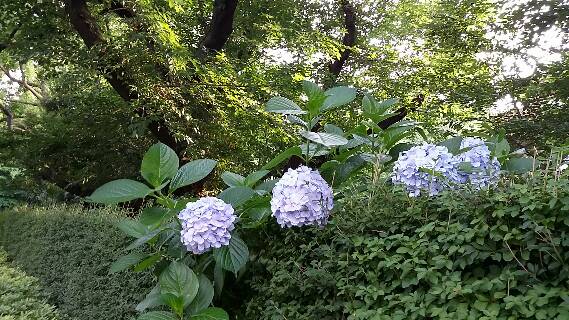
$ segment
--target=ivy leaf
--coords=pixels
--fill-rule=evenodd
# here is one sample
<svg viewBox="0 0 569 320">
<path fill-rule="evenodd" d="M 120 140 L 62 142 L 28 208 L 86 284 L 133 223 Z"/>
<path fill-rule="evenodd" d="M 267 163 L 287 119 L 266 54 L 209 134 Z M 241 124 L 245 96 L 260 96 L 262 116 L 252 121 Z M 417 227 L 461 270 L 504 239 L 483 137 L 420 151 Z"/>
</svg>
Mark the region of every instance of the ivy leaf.
<svg viewBox="0 0 569 320">
<path fill-rule="evenodd" d="M 92 195 L 87 198 L 89 201 L 98 203 L 113 204 L 130 201 L 136 199 L 143 198 L 150 194 L 153 190 L 143 183 L 128 179 L 119 179 L 106 183 L 95 190 Z"/>
<path fill-rule="evenodd" d="M 177 172 L 173 178 L 171 182 L 169 191 L 172 192 L 181 187 L 189 185 L 201 180 L 211 173 L 217 163 L 215 160 L 207 159 L 198 159 L 190 162 L 181 167 Z"/>
<path fill-rule="evenodd" d="M 150 147 L 148 151 L 144 155 L 141 166 L 141 174 L 147 182 L 148 181 L 153 187 L 159 187 L 162 183 L 164 181 L 173 177 L 178 169 L 179 163 L 178 157 L 174 150 L 162 143 L 157 143 Z"/>
</svg>

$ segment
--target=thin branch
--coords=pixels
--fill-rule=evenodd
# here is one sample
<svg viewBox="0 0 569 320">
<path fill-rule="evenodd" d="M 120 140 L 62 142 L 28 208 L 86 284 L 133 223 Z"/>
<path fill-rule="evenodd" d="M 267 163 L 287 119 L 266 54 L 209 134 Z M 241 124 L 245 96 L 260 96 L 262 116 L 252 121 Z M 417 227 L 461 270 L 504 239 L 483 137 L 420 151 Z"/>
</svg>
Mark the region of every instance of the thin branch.
<svg viewBox="0 0 569 320">
<path fill-rule="evenodd" d="M 8 130 L 12 131 L 13 129 L 13 121 L 14 115 L 10 107 L 8 106 L 3 105 L 5 104 L 0 103 L 0 108 L 6 117 L 6 122 L 8 129 Z"/>
<path fill-rule="evenodd" d="M 36 98 L 40 100 L 44 98 L 43 97 L 41 93 L 40 93 L 28 83 L 25 80 L 25 75 L 26 74 L 22 73 L 21 79 L 19 79 L 15 77 L 10 73 L 8 69 L 1 65 L 0 66 L 0 70 L 7 76 L 10 81 L 17 83 L 32 93 Z M 21 64 L 20 67 L 23 71 Z"/>
</svg>

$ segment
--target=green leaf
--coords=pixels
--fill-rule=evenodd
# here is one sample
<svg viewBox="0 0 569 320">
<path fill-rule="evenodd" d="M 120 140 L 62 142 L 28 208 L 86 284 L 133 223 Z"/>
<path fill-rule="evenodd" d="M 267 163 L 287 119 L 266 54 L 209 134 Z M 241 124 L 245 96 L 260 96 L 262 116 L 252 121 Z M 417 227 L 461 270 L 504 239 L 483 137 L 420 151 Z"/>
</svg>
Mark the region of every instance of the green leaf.
<svg viewBox="0 0 569 320">
<path fill-rule="evenodd" d="M 268 170 L 270 170 L 281 164 L 283 162 L 293 156 L 301 156 L 302 154 L 302 150 L 299 146 L 295 146 L 287 149 L 279 154 L 274 158 L 262 167 L 261 169 Z"/>
<path fill-rule="evenodd" d="M 145 297 L 135 308 L 137 312 L 138 311 L 141 312 L 149 308 L 165 304 L 164 303 L 160 296 L 160 286 L 157 284 Z"/>
<path fill-rule="evenodd" d="M 527 158 L 512 158 L 507 160 L 504 164 L 504 169 L 510 172 L 520 174 L 532 171 L 534 167 L 534 160 L 533 158 L 529 158 L 525 157 Z M 536 167 L 538 167 L 537 160 L 535 166 Z"/>
<path fill-rule="evenodd" d="M 148 151 L 144 155 L 141 166 L 141 173 L 145 180 L 155 187 L 161 186 L 162 182 L 173 177 L 178 169 L 179 163 L 178 157 L 174 150 L 162 143 L 157 143 L 150 147 Z"/>
<path fill-rule="evenodd" d="M 178 319 L 173 313 L 164 311 L 153 311 L 143 314 L 136 319 L 138 320 L 178 320 Z"/>
<path fill-rule="evenodd" d="M 246 177 L 244 182 L 246 186 L 252 187 L 259 181 L 264 177 L 271 171 L 267 170 L 258 170 L 260 171 L 256 171 L 250 174 Z"/>
<path fill-rule="evenodd" d="M 106 183 L 95 190 L 88 200 L 96 203 L 113 204 L 130 201 L 136 199 L 143 198 L 150 194 L 153 190 L 143 183 L 127 179 L 119 179 Z"/>
<path fill-rule="evenodd" d="M 290 100 L 286 98 L 282 97 L 273 97 L 267 102 L 265 110 L 268 112 L 278 113 L 285 114 L 305 114 L 306 112 L 301 109 L 297 104 Z"/>
<path fill-rule="evenodd" d="M 148 233 L 148 229 L 145 225 L 138 221 L 130 219 L 124 219 L 117 223 L 117 227 L 122 231 L 128 235 L 135 238 L 139 238 L 143 236 Z"/>
<path fill-rule="evenodd" d="M 390 98 L 392 99 L 388 99 L 376 104 L 375 108 L 377 113 L 381 114 L 387 111 L 388 108 L 394 105 L 399 102 L 399 99 L 397 98 Z"/>
<path fill-rule="evenodd" d="M 323 103 L 320 109 L 321 112 L 326 111 L 342 106 L 351 102 L 356 98 L 356 93 L 357 93 L 356 89 L 348 87 L 342 86 L 331 88 L 325 91 L 326 98 Z"/>
<path fill-rule="evenodd" d="M 191 303 L 188 308 L 189 308 L 191 314 L 196 314 L 210 306 L 214 296 L 214 288 L 210 280 L 202 273 L 198 276 L 199 280 L 199 289 L 197 294 L 195 298 Z"/>
<path fill-rule="evenodd" d="M 344 134 L 343 130 L 339 127 L 332 124 L 325 124 L 324 127 L 324 129 L 327 133 L 334 134 L 342 136 Z"/>
<path fill-rule="evenodd" d="M 245 184 L 245 177 L 235 173 L 227 171 L 226 171 L 222 173 L 221 177 L 225 184 L 231 187 L 240 186 L 244 186 Z"/>
<path fill-rule="evenodd" d="M 115 273 L 120 272 L 136 264 L 140 261 L 145 257 L 147 256 L 146 254 L 142 253 L 131 253 L 129 254 L 121 257 L 111 264 L 110 271 L 110 273 Z"/>
<path fill-rule="evenodd" d="M 159 225 L 163 221 L 167 218 L 171 216 L 170 210 L 160 207 L 148 207 L 143 210 L 139 217 L 139 220 L 142 225 L 155 227 Z"/>
<path fill-rule="evenodd" d="M 163 271 L 159 278 L 160 290 L 161 295 L 172 295 L 182 299 L 184 308 L 188 306 L 196 296 L 199 288 L 199 280 L 193 271 L 186 265 L 180 262 L 172 262 L 167 269 Z"/>
<path fill-rule="evenodd" d="M 229 320 L 229 315 L 224 310 L 220 308 L 211 307 L 209 308 L 204 310 L 198 314 L 194 315 L 192 315 L 190 319 L 195 320 Z"/>
<path fill-rule="evenodd" d="M 247 246 L 237 235 L 233 234 L 231 239 L 229 245 L 214 250 L 214 255 L 216 262 L 221 265 L 223 269 L 230 271 L 237 275 L 238 271 L 245 266 L 249 258 L 249 251 Z"/>
<path fill-rule="evenodd" d="M 162 256 L 160 252 L 158 252 L 154 254 L 145 259 L 135 266 L 133 270 L 135 272 L 139 272 L 145 270 L 150 267 L 154 265 L 156 263 L 161 260 Z"/>
<path fill-rule="evenodd" d="M 348 140 L 342 136 L 335 134 L 328 133 L 324 133 L 320 132 L 320 133 L 306 131 L 302 131 L 300 134 L 307 139 L 319 144 L 329 147 L 341 146 L 347 144 Z"/>
<path fill-rule="evenodd" d="M 243 186 L 236 187 L 231 187 L 225 190 L 218 195 L 218 198 L 222 199 L 225 202 L 231 204 L 234 208 L 240 205 L 255 195 L 257 194 L 252 188 Z"/>
<path fill-rule="evenodd" d="M 463 139 L 462 137 L 458 136 L 456 136 L 443 141 L 437 144 L 440 146 L 442 146 L 446 147 L 451 154 L 456 155 L 460 153 L 461 147 L 461 143 Z"/>
<path fill-rule="evenodd" d="M 157 229 L 155 230 L 149 231 L 148 233 L 141 237 L 140 237 L 128 246 L 127 246 L 126 250 L 131 250 L 140 246 L 146 243 L 155 237 L 161 232 L 164 230 L 160 229 Z"/>
<path fill-rule="evenodd" d="M 190 162 L 181 167 L 177 172 L 171 182 L 169 191 L 172 192 L 177 189 L 194 183 L 201 180 L 211 173 L 217 163 L 215 160 L 207 159 L 198 159 Z"/>
<path fill-rule="evenodd" d="M 306 95 L 310 99 L 315 96 L 320 94 L 323 93 L 322 89 L 316 84 L 310 81 L 304 80 L 303 79 L 302 84 L 303 90 Z"/>
</svg>

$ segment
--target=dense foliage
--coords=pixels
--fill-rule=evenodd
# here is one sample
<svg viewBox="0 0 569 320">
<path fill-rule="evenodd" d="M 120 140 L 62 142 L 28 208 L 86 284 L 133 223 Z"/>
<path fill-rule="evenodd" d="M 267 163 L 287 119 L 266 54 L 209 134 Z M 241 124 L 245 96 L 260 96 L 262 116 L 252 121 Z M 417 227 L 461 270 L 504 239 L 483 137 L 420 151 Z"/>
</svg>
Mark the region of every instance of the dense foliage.
<svg viewBox="0 0 569 320">
<path fill-rule="evenodd" d="M 568 244 L 566 237 L 569 223 L 569 181 L 565 179 L 535 180 L 513 183 L 494 191 L 476 193 L 446 193 L 434 198 L 408 198 L 402 191 L 383 185 L 363 186 L 359 183 L 345 190 L 342 209 L 334 215 L 333 225 L 325 229 L 270 230 L 263 241 L 267 244 L 254 269 L 251 285 L 255 292 L 254 298 L 246 305 L 246 319 L 553 319 L 566 319 L 569 315 L 569 306 L 566 300 L 569 290 L 567 274 Z"/>
<path fill-rule="evenodd" d="M 123 213 L 111 210 L 84 210 L 79 207 L 65 206 L 42 208 L 24 208 L 4 211 L 0 213 L 0 242 L 12 262 L 28 274 L 38 278 L 43 291 L 49 295 L 49 303 L 57 307 L 61 319 L 130 319 L 136 312 L 134 308 L 136 303 L 144 294 L 145 288 L 149 287 L 150 275 L 143 273 L 132 275 L 109 275 L 109 268 L 112 262 L 121 255 L 120 248 L 127 239 L 114 225 Z"/>
<path fill-rule="evenodd" d="M 7 255 L 5 251 L 0 250 L 0 319 L 5 320 L 54 320 L 58 319 L 55 309 L 46 302 L 46 299 L 39 286 L 36 278 L 27 275 L 20 270 L 11 266 L 7 260 Z"/>
</svg>

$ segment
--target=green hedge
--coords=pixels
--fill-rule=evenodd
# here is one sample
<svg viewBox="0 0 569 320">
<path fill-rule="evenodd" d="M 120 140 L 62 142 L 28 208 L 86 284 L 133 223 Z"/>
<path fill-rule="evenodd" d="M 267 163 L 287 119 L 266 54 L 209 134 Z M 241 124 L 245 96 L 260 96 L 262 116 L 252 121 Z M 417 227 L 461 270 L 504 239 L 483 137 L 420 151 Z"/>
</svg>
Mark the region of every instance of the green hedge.
<svg viewBox="0 0 569 320">
<path fill-rule="evenodd" d="M 256 295 L 245 305 L 246 319 L 534 319 L 569 319 L 569 180 L 529 184 L 513 184 L 500 190 L 478 194 L 450 193 L 430 199 L 409 199 L 403 192 L 387 187 L 367 187 L 363 190 L 348 190 L 349 197 L 343 200 L 343 208 L 335 216 L 332 223 L 322 230 L 316 229 L 269 230 L 263 252 L 252 267 L 254 276 L 250 284 Z"/>
<path fill-rule="evenodd" d="M 11 266 L 7 260 L 7 255 L 4 251 L 0 249 L 0 320 L 53 320 L 58 319 L 57 314 L 54 308 L 45 302 L 46 298 L 42 293 L 35 278 L 28 276 L 21 271 Z"/>
<path fill-rule="evenodd" d="M 110 210 L 85 210 L 79 207 L 58 206 L 50 208 L 23 208 L 0 212 L 0 245 L 4 247 L 12 261 L 28 274 L 39 278 L 41 285 L 49 295 L 49 302 L 56 306 L 62 319 L 98 320 L 103 319 L 131 319 L 136 313 L 134 307 L 148 291 L 151 286 L 150 275 L 144 274 L 123 273 L 109 275 L 109 265 L 120 256 L 127 239 L 114 225 L 121 213 Z"/>
</svg>

